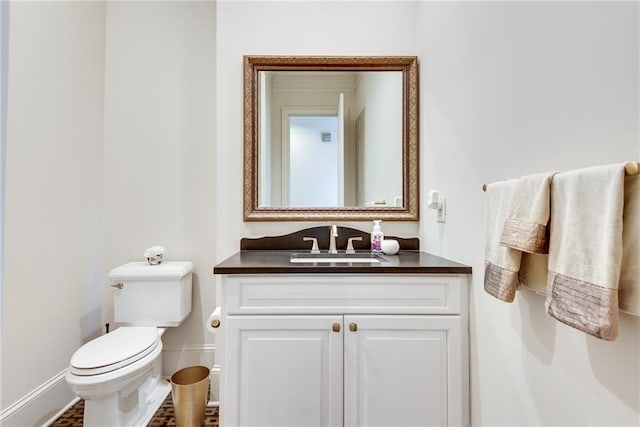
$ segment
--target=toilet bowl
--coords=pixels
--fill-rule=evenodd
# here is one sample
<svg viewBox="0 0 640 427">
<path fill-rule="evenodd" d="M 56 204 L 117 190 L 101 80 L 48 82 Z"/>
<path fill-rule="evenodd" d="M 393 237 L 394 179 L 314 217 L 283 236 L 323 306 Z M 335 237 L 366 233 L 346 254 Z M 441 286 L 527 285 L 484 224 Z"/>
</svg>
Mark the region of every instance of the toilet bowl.
<svg viewBox="0 0 640 427">
<path fill-rule="evenodd" d="M 73 355 L 65 376 L 66 381 L 77 396 L 85 400 L 83 426 L 140 426 L 148 423 L 171 390 L 170 383 L 162 377 L 162 336 L 166 327 L 178 326 L 191 311 L 191 277 L 193 262 L 176 262 L 151 266 L 146 263 L 132 263 L 116 268 L 109 273 L 109 278 L 116 281 L 114 300 L 114 319 L 124 325 L 83 345 Z"/>
<path fill-rule="evenodd" d="M 162 343 L 160 337 L 163 331 L 152 327 L 121 327 L 112 332 L 87 343 L 75 352 L 66 375 L 66 380 L 76 395 L 86 400 L 84 426 L 100 425 L 105 426 L 146 425 L 166 397 L 170 390 L 170 384 L 161 377 L 161 359 Z"/>
</svg>

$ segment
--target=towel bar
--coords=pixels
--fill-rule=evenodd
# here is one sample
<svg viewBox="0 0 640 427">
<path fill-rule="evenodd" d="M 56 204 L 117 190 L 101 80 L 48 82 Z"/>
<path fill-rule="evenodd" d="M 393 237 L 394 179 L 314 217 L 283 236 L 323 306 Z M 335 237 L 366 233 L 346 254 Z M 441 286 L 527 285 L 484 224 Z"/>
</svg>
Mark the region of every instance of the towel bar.
<svg viewBox="0 0 640 427">
<path fill-rule="evenodd" d="M 633 176 L 631 175 L 636 175 L 640 173 L 640 162 L 627 162 L 625 165 L 625 169 L 626 175 Z M 487 185 L 486 183 L 482 185 L 482 191 L 486 192 L 487 191 L 488 183 Z"/>
</svg>

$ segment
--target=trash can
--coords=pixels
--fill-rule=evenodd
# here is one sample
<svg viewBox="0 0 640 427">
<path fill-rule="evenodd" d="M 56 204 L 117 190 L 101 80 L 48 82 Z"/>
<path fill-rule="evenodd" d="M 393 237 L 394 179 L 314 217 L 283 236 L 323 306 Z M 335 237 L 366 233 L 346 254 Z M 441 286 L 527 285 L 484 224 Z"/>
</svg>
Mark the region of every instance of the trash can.
<svg viewBox="0 0 640 427">
<path fill-rule="evenodd" d="M 203 366 L 191 366 L 179 370 L 171 376 L 171 382 L 172 398 L 175 414 L 176 425 L 179 427 L 199 427 L 203 425 L 205 416 L 206 406 L 208 402 L 209 381 L 210 369 Z"/>
</svg>

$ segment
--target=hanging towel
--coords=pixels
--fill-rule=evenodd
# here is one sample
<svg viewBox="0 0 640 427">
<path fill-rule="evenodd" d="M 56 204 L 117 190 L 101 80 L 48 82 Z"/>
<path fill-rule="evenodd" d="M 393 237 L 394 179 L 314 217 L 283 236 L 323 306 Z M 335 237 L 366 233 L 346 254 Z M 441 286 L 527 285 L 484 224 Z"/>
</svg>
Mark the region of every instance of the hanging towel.
<svg viewBox="0 0 640 427">
<path fill-rule="evenodd" d="M 550 213 L 550 186 L 552 178 L 558 172 L 549 172 L 524 176 L 516 180 L 515 186 L 508 214 L 503 229 L 500 244 L 523 252 L 543 254 L 548 253 L 548 225 Z"/>
<path fill-rule="evenodd" d="M 625 169 L 623 164 L 582 169 L 558 174 L 554 177 L 551 190 L 551 206 L 549 260 L 549 268 L 545 306 L 549 314 L 561 322 L 604 340 L 615 340 L 618 332 L 618 288 L 622 258 L 622 229 Z"/>
<path fill-rule="evenodd" d="M 522 253 L 522 257 L 521 264 L 518 276 L 520 285 L 524 288 L 535 292 L 539 294 L 546 295 L 546 291 L 548 270 L 548 254 L 538 254 Z"/>
<path fill-rule="evenodd" d="M 546 289 L 548 255 L 526 253 L 500 244 L 505 222 L 510 211 L 517 186 L 517 180 L 508 180 L 487 185 L 485 263 L 484 288 L 486 292 L 499 299 L 506 302 L 512 302 L 515 298 L 515 294 L 519 284 L 536 291 L 543 293 Z"/>
<path fill-rule="evenodd" d="M 521 252 L 508 247 L 500 246 L 500 240 L 515 186 L 515 180 L 508 180 L 487 185 L 486 208 L 486 227 L 484 288 L 486 292 L 499 299 L 506 302 L 513 302 L 515 294 L 518 283 L 518 272 L 521 260 Z"/>
<path fill-rule="evenodd" d="M 623 249 L 621 275 L 619 283 L 619 306 L 620 310 L 633 315 L 640 316 L 640 201 L 640 175 L 626 176 L 624 183 L 623 238 Z"/>
</svg>

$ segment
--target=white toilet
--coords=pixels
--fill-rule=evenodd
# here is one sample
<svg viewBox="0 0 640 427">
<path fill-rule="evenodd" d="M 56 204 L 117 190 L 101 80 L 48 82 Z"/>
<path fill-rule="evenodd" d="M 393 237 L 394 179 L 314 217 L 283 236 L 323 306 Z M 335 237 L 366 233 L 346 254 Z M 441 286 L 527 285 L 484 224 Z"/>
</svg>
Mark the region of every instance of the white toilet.
<svg viewBox="0 0 640 427">
<path fill-rule="evenodd" d="M 146 262 L 134 262 L 113 269 L 108 276 L 115 288 L 114 303 L 114 320 L 120 327 L 85 344 L 73 354 L 65 379 L 76 394 L 85 401 L 83 426 L 132 426 L 147 425 L 170 391 L 170 384 L 162 378 L 162 346 L 161 337 L 166 327 L 176 327 L 190 314 L 192 301 L 192 274 L 194 267 L 193 262 L 167 262 L 157 265 L 151 265 Z"/>
</svg>

